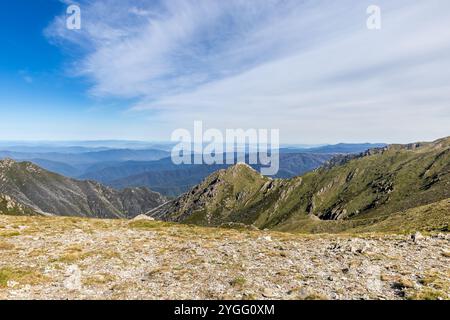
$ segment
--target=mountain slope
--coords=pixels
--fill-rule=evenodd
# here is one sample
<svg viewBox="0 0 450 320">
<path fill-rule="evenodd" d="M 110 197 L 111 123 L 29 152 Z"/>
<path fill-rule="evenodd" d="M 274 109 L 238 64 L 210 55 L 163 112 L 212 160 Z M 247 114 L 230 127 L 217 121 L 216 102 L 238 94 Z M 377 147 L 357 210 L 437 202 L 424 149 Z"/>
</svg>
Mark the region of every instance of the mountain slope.
<svg viewBox="0 0 450 320">
<path fill-rule="evenodd" d="M 245 164 L 238 164 L 227 169 L 220 170 L 209 176 L 199 185 L 194 188 L 188 193 L 175 200 L 165 204 L 155 210 L 152 214 L 155 218 L 166 219 L 173 221 L 197 222 L 201 224 L 214 225 L 218 225 L 225 221 L 235 221 L 251 223 L 255 218 L 254 214 L 259 213 L 245 210 L 248 204 L 261 199 L 264 192 L 270 185 L 270 179 L 261 175 L 249 166 Z M 243 215 L 237 217 L 241 211 L 246 211 Z"/>
<path fill-rule="evenodd" d="M 11 198 L 14 202 L 41 214 L 48 213 L 57 215 L 99 217 L 99 218 L 132 217 L 149 210 L 165 202 L 165 198 L 159 194 L 143 188 L 126 189 L 122 191 L 117 191 L 111 188 L 92 181 L 80 181 L 68 178 L 45 170 L 29 162 L 19 163 L 9 159 L 0 161 L 0 193 Z"/>
<path fill-rule="evenodd" d="M 29 216 L 38 215 L 38 213 L 34 210 L 28 207 L 23 205 L 16 201 L 8 195 L 0 194 L 0 214 L 7 215 L 12 215 L 16 216 L 23 215 Z"/>
<path fill-rule="evenodd" d="M 242 166 L 230 168 L 230 173 L 224 172 L 220 174 L 227 179 L 217 179 L 217 174 L 213 174 L 190 192 L 148 214 L 167 220 L 193 222 L 202 225 L 218 225 L 231 222 L 252 224 L 260 228 L 272 228 L 286 230 L 302 230 L 314 224 L 327 225 L 327 221 L 346 221 L 340 225 L 360 219 L 387 219 L 390 214 L 429 204 L 450 198 L 450 137 L 430 143 L 419 143 L 407 145 L 392 145 L 383 148 L 371 150 L 358 156 L 351 156 L 296 178 L 285 180 L 280 179 L 272 180 L 260 176 L 247 166 Z M 253 176 L 253 181 L 243 177 Z M 246 196 L 241 198 L 239 191 Z M 232 174 L 235 170 L 240 174 Z"/>
<path fill-rule="evenodd" d="M 69 177 L 76 177 L 82 173 L 82 169 L 77 167 L 66 164 L 67 163 L 53 161 L 45 159 L 31 159 L 27 160 L 38 166 L 46 170 L 60 174 Z"/>
</svg>

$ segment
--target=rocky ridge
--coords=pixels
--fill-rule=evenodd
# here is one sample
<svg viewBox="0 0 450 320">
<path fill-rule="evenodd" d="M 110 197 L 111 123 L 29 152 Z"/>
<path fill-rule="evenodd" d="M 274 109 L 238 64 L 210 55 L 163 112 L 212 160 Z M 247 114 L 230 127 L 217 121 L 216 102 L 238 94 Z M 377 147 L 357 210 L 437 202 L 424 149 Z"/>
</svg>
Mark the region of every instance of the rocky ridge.
<svg viewBox="0 0 450 320">
<path fill-rule="evenodd" d="M 145 212 L 166 202 L 166 198 L 145 188 L 129 188 L 119 191 L 93 181 L 82 181 L 69 178 L 47 171 L 29 162 L 16 162 L 10 159 L 0 160 L 0 193 L 6 202 L 6 209 L 12 202 L 17 209 L 16 214 L 47 214 L 104 218 L 129 218 Z M 0 212 L 12 214 L 14 210 L 4 210 Z M 25 211 L 19 208 L 27 208 Z"/>
</svg>

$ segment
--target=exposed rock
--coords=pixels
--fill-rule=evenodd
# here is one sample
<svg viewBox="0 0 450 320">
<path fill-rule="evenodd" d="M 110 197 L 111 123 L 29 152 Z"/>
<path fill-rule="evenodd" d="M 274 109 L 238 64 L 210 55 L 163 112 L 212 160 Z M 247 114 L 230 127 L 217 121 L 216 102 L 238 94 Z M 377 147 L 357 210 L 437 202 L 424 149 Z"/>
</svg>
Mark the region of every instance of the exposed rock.
<svg viewBox="0 0 450 320">
<path fill-rule="evenodd" d="M 425 237 L 419 232 L 414 233 L 416 234 L 411 235 L 411 240 L 416 243 L 418 243 L 420 241 L 425 239 Z"/>
<path fill-rule="evenodd" d="M 271 298 L 275 297 L 275 293 L 273 292 L 274 291 L 268 288 L 265 288 L 262 293 L 263 296 L 267 298 Z"/>
<path fill-rule="evenodd" d="M 155 221 L 155 219 L 154 218 L 144 214 L 141 214 L 139 215 L 132 219 L 136 221 L 138 220 L 142 220 Z"/>
<path fill-rule="evenodd" d="M 259 240 L 268 241 L 266 242 L 271 242 L 272 240 L 271 236 L 267 235 L 265 236 L 263 236 L 259 238 Z"/>
<path fill-rule="evenodd" d="M 69 290 L 80 290 L 82 286 L 81 281 L 81 271 L 77 265 L 72 265 L 67 268 L 66 273 L 67 278 L 64 281 L 64 287 Z"/>
</svg>

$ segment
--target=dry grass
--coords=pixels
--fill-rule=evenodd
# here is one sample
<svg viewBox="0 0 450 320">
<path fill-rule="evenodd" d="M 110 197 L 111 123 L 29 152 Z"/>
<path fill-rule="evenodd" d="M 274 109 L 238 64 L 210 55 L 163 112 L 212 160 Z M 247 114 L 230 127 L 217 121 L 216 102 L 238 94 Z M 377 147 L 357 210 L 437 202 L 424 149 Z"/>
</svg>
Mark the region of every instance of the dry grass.
<svg viewBox="0 0 450 320">
<path fill-rule="evenodd" d="M 27 268 L 23 269 L 11 267 L 4 267 L 0 269 L 0 287 L 6 287 L 10 281 L 16 282 L 22 285 L 28 284 L 33 285 L 39 284 L 47 280 L 45 276 L 35 270 Z"/>
<path fill-rule="evenodd" d="M 0 241 L 0 251 L 13 250 L 15 247 L 15 245 L 11 243 L 7 242 L 4 242 Z"/>
</svg>

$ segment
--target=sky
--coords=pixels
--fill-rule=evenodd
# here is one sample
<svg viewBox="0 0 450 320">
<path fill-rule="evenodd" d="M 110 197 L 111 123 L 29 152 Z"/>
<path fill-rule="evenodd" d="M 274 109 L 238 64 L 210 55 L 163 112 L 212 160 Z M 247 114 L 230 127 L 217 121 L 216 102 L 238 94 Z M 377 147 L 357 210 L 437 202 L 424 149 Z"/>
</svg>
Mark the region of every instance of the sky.
<svg viewBox="0 0 450 320">
<path fill-rule="evenodd" d="M 352 0 L 329 1 L 325 0 L 173 0 L 169 1 L 135 0 L 62 1 L 58 0 L 9 0 L 0 3 L 0 98 L 1 140 L 81 140 L 124 139 L 166 142 L 177 128 L 193 129 L 194 120 L 203 121 L 205 128 L 230 129 L 279 129 L 282 143 L 313 144 L 348 142 L 405 142 L 431 140 L 450 135 L 450 2 L 446 0 Z M 66 26 L 67 6 L 77 4 L 81 11 L 81 30 L 69 30 Z M 366 23 L 369 16 L 366 11 L 371 4 L 381 8 L 381 30 L 368 30 Z"/>
</svg>

